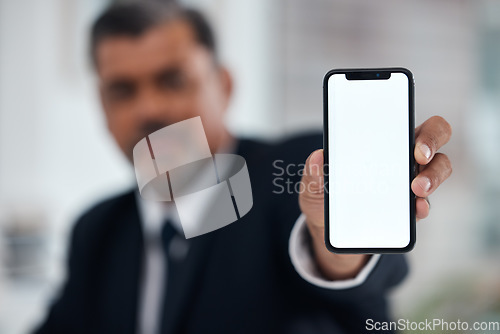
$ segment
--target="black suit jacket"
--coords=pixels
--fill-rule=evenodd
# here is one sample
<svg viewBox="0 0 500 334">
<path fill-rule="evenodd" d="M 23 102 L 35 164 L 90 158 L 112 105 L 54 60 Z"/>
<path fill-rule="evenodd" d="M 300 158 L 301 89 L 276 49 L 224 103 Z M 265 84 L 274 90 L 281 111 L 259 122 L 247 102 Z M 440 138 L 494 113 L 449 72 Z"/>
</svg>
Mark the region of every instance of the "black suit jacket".
<svg viewBox="0 0 500 334">
<path fill-rule="evenodd" d="M 236 222 L 216 231 L 190 239 L 190 247 L 187 257 L 179 267 L 179 279 L 169 291 L 164 312 L 165 333 L 363 333 L 367 318 L 387 322 L 388 316 L 385 295 L 390 288 L 402 280 L 408 269 L 402 255 L 383 255 L 365 283 L 360 286 L 343 290 L 332 290 L 317 287 L 302 279 L 293 268 L 288 253 L 288 242 L 293 225 L 300 214 L 297 193 L 278 193 L 288 184 L 292 187 L 301 179 L 297 174 L 311 151 L 322 147 L 322 136 L 300 136 L 277 144 L 269 144 L 248 140 L 239 140 L 237 153 L 246 159 L 252 186 L 254 205 L 249 213 Z M 90 333 L 134 333 L 137 327 L 139 297 L 143 259 L 143 236 L 134 194 L 132 191 L 97 204 L 83 215 L 76 224 L 72 234 L 68 268 L 68 277 L 61 294 L 52 306 L 46 319 L 36 333 L 63 333 L 67 334 Z M 292 176 L 280 175 L 284 166 L 290 166 Z"/>
</svg>

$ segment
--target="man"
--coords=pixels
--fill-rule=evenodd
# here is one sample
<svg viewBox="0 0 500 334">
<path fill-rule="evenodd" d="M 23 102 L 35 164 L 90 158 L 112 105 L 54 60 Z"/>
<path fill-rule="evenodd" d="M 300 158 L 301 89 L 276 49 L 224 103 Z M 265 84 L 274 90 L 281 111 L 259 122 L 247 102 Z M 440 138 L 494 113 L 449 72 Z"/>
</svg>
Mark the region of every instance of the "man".
<svg viewBox="0 0 500 334">
<path fill-rule="evenodd" d="M 405 277 L 407 270 L 403 255 L 339 255 L 328 252 L 324 244 L 322 173 L 306 173 L 303 177 L 291 175 L 291 182 L 301 182 L 299 207 L 296 193 L 279 193 L 273 184 L 274 162 L 297 166 L 307 159 L 305 171 L 321 171 L 323 159 L 320 136 L 302 136 L 275 145 L 233 138 L 222 122 L 232 91 L 231 76 L 218 61 L 212 33 L 204 18 L 195 11 L 146 2 L 110 7 L 96 22 L 92 28 L 91 54 L 99 80 L 99 90 L 109 129 L 123 153 L 132 161 L 133 147 L 140 139 L 161 128 L 192 117 L 201 116 L 211 152 L 233 152 L 246 158 L 251 180 L 254 202 L 252 210 L 238 221 L 219 230 L 187 240 L 175 237 L 158 242 L 160 234 L 169 228 L 173 236 L 177 228 L 175 207 L 142 200 L 135 190 L 97 204 L 79 219 L 72 234 L 67 283 L 37 333 L 357 333 L 363 332 L 366 320 L 388 321 L 385 293 Z M 424 168 L 411 185 L 417 196 L 417 218 L 426 218 L 430 206 L 426 199 L 451 173 L 449 159 L 436 151 L 450 139 L 451 128 L 443 118 L 433 117 L 417 128 L 415 158 Z"/>
</svg>

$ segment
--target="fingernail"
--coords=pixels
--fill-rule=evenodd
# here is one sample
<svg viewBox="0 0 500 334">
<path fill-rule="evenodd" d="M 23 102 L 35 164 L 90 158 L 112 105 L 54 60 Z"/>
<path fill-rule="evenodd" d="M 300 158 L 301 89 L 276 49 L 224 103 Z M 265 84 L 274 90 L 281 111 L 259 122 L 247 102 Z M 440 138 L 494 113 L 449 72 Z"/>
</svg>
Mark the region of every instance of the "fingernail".
<svg viewBox="0 0 500 334">
<path fill-rule="evenodd" d="M 421 152 L 426 158 L 428 160 L 430 159 L 431 155 L 432 152 L 428 146 L 424 144 L 420 144 L 419 147 L 419 148 Z"/>
<path fill-rule="evenodd" d="M 417 178 L 416 183 L 425 191 L 423 192 L 428 192 L 431 186 L 430 178 L 423 176 Z"/>
</svg>

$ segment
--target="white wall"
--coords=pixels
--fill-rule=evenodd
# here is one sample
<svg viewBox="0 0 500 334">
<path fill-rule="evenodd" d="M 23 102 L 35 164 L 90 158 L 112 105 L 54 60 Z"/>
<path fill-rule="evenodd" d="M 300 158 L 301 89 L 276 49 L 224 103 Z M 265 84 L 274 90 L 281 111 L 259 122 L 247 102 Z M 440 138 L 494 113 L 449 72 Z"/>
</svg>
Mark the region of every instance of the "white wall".
<svg viewBox="0 0 500 334">
<path fill-rule="evenodd" d="M 40 236 L 43 240 L 40 250 L 44 254 L 21 270 L 30 274 L 14 280 L 10 279 L 13 269 L 2 265 L 0 271 L 0 333 L 24 333 L 44 312 L 47 298 L 63 275 L 62 266 L 66 251 L 67 234 L 77 214 L 97 199 L 132 184 L 131 173 L 108 135 L 95 98 L 93 81 L 86 57 L 86 32 L 90 21 L 105 2 L 97 0 L 89 1 L 48 0 L 42 1 L 17 1 L 1 0 L 0 5 L 0 208 L 2 228 L 6 230 L 10 221 L 16 220 L 23 223 L 24 233 L 34 243 Z M 14 241 L 3 239 L 2 258 L 10 258 L 9 245 Z"/>
</svg>

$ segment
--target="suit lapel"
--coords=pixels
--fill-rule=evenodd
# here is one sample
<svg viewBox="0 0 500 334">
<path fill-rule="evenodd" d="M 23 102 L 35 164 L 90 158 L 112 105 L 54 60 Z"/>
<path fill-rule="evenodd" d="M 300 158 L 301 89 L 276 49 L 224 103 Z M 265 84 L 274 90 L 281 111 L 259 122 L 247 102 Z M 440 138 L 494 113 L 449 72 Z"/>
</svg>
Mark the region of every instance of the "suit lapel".
<svg viewBox="0 0 500 334">
<path fill-rule="evenodd" d="M 102 250 L 97 254 L 101 273 L 99 280 L 100 289 L 98 293 L 101 297 L 96 306 L 96 317 L 102 321 L 100 327 L 108 329 L 108 332 L 133 333 L 136 329 L 138 309 L 140 280 L 143 262 L 143 238 L 134 194 L 130 193 L 121 198 L 112 211 L 107 219 L 112 222 L 106 228 L 101 244 Z"/>
</svg>

